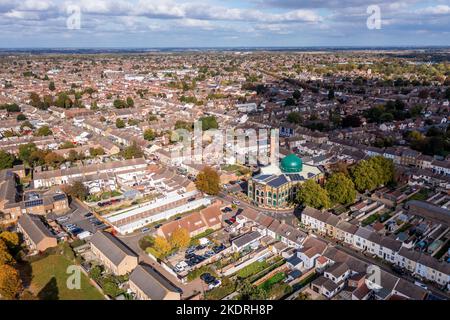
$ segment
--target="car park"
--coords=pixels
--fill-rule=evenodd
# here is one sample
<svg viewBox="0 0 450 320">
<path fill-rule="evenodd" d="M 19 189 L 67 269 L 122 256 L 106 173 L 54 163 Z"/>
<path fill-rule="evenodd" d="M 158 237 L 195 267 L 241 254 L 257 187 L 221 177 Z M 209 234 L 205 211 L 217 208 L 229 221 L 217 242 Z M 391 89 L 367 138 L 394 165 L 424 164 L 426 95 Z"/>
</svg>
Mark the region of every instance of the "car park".
<svg viewBox="0 0 450 320">
<path fill-rule="evenodd" d="M 193 258 L 194 256 L 195 258 L 195 254 L 193 253 L 188 253 L 190 254 L 186 253 L 185 258 L 186 259 L 188 260 Z"/>
</svg>

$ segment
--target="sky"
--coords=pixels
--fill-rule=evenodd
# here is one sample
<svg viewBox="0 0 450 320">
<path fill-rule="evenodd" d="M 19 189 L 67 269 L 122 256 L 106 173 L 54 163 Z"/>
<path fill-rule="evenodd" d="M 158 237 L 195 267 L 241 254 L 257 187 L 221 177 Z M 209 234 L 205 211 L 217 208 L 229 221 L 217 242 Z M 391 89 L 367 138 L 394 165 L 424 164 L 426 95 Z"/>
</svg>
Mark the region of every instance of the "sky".
<svg viewBox="0 0 450 320">
<path fill-rule="evenodd" d="M 413 0 L 217 0 L 28 0 L 0 0 L 0 48 L 95 48 L 108 47 L 121 48 L 200 47 L 258 47 L 361 46 L 371 47 L 388 46 L 450 46 L 450 0 L 417 1 Z"/>
</svg>

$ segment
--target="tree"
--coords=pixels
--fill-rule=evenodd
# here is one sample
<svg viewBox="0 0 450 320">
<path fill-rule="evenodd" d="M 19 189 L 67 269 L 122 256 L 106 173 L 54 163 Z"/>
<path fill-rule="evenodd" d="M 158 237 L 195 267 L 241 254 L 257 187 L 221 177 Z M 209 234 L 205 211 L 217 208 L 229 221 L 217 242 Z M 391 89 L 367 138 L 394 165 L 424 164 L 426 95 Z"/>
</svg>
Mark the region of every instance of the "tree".
<svg viewBox="0 0 450 320">
<path fill-rule="evenodd" d="M 122 152 L 122 156 L 126 159 L 129 159 L 138 158 L 142 157 L 144 154 L 142 150 L 137 144 L 134 140 L 131 146 L 126 147 Z"/>
<path fill-rule="evenodd" d="M 30 157 L 33 152 L 38 150 L 36 145 L 33 143 L 26 143 L 28 144 L 20 145 L 19 148 L 19 159 L 26 163 L 31 164 Z"/>
<path fill-rule="evenodd" d="M 357 193 L 354 184 L 352 180 L 342 173 L 336 173 L 331 175 L 331 176 L 327 181 L 325 185 L 325 189 L 326 189 L 329 195 L 330 199 L 333 203 L 337 203 L 345 205 L 348 205 L 354 202 Z"/>
<path fill-rule="evenodd" d="M 56 89 L 54 81 L 51 81 L 49 84 L 49 90 L 54 91 Z"/>
<path fill-rule="evenodd" d="M 0 296 L 6 299 L 15 299 L 19 293 L 22 289 L 22 284 L 20 279 L 19 272 L 10 265 L 0 265 Z"/>
<path fill-rule="evenodd" d="M 21 113 L 17 115 L 16 120 L 19 121 L 23 121 L 27 120 L 27 117 L 22 113 Z"/>
<path fill-rule="evenodd" d="M 287 119 L 288 122 L 291 123 L 297 124 L 301 124 L 303 120 L 301 114 L 298 112 L 292 112 L 288 114 Z"/>
<path fill-rule="evenodd" d="M 395 169 L 393 161 L 389 159 L 385 158 L 381 156 L 377 156 L 370 159 L 369 162 L 371 165 L 375 170 L 377 174 L 377 179 L 378 185 L 385 185 L 394 180 Z"/>
<path fill-rule="evenodd" d="M 134 107 L 134 99 L 133 101 L 132 97 L 127 97 L 126 103 L 128 108 Z"/>
<path fill-rule="evenodd" d="M 154 131 L 150 128 L 148 129 L 146 129 L 144 133 L 144 139 L 149 141 L 153 141 L 155 139 L 155 135 L 156 136 Z"/>
<path fill-rule="evenodd" d="M 206 166 L 197 176 L 195 183 L 198 190 L 199 190 L 210 195 L 216 195 L 219 193 L 220 189 L 220 178 L 216 170 L 208 166 Z"/>
<path fill-rule="evenodd" d="M 124 120 L 123 120 L 119 118 L 117 119 L 116 120 L 116 127 L 119 128 L 125 128 L 125 124 Z"/>
<path fill-rule="evenodd" d="M 168 241 L 164 238 L 160 236 L 156 236 L 154 240 L 154 249 L 157 251 L 160 256 L 164 256 L 168 254 L 172 249 L 172 247 Z"/>
<path fill-rule="evenodd" d="M 70 150 L 67 157 L 67 160 L 71 162 L 74 162 L 81 159 L 82 158 L 81 154 L 80 154 L 74 150 Z"/>
<path fill-rule="evenodd" d="M 363 192 L 367 190 L 372 190 L 377 187 L 377 173 L 376 171 L 367 160 L 361 160 L 351 171 L 351 175 L 355 186 L 358 191 Z"/>
<path fill-rule="evenodd" d="M 49 152 L 45 157 L 45 162 L 47 165 L 54 166 L 61 164 L 65 160 L 64 157 L 61 156 L 54 152 Z"/>
<path fill-rule="evenodd" d="M 11 265 L 15 263 L 15 261 L 11 254 L 9 253 L 7 248 L 6 245 L 5 246 L 6 248 L 0 248 L 0 266 L 7 264 L 7 265 Z M 2 242 L 4 243 L 3 240 Z"/>
<path fill-rule="evenodd" d="M 36 108 L 40 109 L 44 109 L 44 106 L 42 101 L 41 100 L 39 95 L 35 92 L 31 92 L 30 95 L 30 105 Z"/>
<path fill-rule="evenodd" d="M 326 190 L 321 187 L 318 183 L 313 180 L 308 180 L 302 184 L 297 194 L 296 200 L 301 204 L 312 207 L 318 209 L 325 209 L 331 207 L 331 202 L 328 194 Z"/>
<path fill-rule="evenodd" d="M 219 126 L 218 125 L 216 118 L 213 116 L 208 116 L 200 118 L 200 120 L 202 123 L 202 127 L 203 131 L 206 131 L 210 129 L 218 129 Z"/>
<path fill-rule="evenodd" d="M 190 242 L 191 239 L 188 231 L 184 228 L 178 228 L 178 229 L 174 231 L 170 237 L 169 241 L 172 246 L 175 247 L 180 248 L 184 248 L 188 246 Z"/>
<path fill-rule="evenodd" d="M 342 127 L 346 128 L 349 127 L 360 127 L 362 124 L 362 122 L 359 116 L 357 115 L 349 115 L 345 117 L 344 117 L 342 121 Z"/>
<path fill-rule="evenodd" d="M 29 159 L 30 163 L 30 165 L 36 166 L 40 166 L 45 164 L 45 158 L 48 152 L 41 150 L 36 150 L 32 152 Z"/>
<path fill-rule="evenodd" d="M 123 100 L 119 99 L 115 99 L 113 103 L 113 106 L 118 109 L 126 108 L 128 107 L 127 103 Z"/>
<path fill-rule="evenodd" d="M 93 157 L 95 157 L 100 156 L 105 154 L 105 150 L 101 147 L 95 148 L 91 147 L 89 150 L 90 155 Z"/>
<path fill-rule="evenodd" d="M 70 98 L 66 92 L 60 92 L 55 102 L 55 105 L 60 108 L 64 108 L 69 109 L 67 108 L 72 108 L 73 104 L 73 102 Z"/>
<path fill-rule="evenodd" d="M 15 160 L 15 157 L 11 154 L 3 150 L 0 150 L 0 169 L 12 168 Z"/>
<path fill-rule="evenodd" d="M 34 135 L 37 136 L 48 136 L 53 134 L 53 133 L 50 128 L 46 125 L 44 125 L 37 130 Z"/>
<path fill-rule="evenodd" d="M 81 200 L 85 200 L 88 194 L 88 190 L 81 181 L 75 181 L 73 184 L 66 187 L 66 193 L 73 197 L 77 198 Z"/>
<path fill-rule="evenodd" d="M 4 231 L 1 233 L 0 234 L 0 239 L 5 243 L 9 250 L 16 248 L 19 244 L 19 238 L 18 234 L 14 232 Z"/>
</svg>

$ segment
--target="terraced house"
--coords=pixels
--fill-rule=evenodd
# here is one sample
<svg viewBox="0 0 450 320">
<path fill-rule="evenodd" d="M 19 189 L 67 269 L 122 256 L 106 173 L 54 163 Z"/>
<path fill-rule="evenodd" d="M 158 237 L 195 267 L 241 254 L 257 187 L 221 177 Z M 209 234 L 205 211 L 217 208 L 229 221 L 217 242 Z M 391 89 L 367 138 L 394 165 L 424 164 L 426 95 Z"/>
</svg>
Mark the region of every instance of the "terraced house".
<svg viewBox="0 0 450 320">
<path fill-rule="evenodd" d="M 96 257 L 104 266 L 107 269 L 116 275 L 124 275 L 134 270 L 138 264 L 138 256 L 129 248 L 118 239 L 111 234 L 106 232 L 98 231 L 93 236 L 90 243 L 92 252 Z"/>
</svg>

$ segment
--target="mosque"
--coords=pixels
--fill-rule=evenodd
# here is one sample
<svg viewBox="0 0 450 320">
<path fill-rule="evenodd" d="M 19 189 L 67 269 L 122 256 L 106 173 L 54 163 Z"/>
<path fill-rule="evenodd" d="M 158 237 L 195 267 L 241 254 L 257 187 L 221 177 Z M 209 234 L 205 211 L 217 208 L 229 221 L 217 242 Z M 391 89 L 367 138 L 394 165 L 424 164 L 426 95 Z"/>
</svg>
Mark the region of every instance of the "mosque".
<svg viewBox="0 0 450 320">
<path fill-rule="evenodd" d="M 279 167 L 275 162 L 272 156 L 270 165 L 261 168 L 260 174 L 252 177 L 248 183 L 248 197 L 261 207 L 265 207 L 279 209 L 289 207 L 294 199 L 301 184 L 309 179 L 313 179 L 318 182 L 322 180 L 324 176 L 324 172 L 319 167 L 310 165 L 304 164 L 301 158 L 294 154 L 289 154 L 281 160 Z"/>
</svg>

